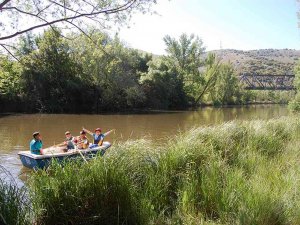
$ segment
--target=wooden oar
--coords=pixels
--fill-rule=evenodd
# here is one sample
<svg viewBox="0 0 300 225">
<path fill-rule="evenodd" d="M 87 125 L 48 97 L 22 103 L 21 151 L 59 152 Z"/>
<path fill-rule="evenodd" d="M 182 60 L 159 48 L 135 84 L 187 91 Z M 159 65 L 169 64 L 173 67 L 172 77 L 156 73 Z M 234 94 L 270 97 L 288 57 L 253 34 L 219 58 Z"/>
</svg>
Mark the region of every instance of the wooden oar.
<svg viewBox="0 0 300 225">
<path fill-rule="evenodd" d="M 87 162 L 87 161 L 85 157 L 83 155 L 81 151 L 82 150 L 77 149 L 77 146 L 75 146 L 75 151 L 77 151 L 83 159 L 85 162 L 86 164 Z"/>
<path fill-rule="evenodd" d="M 80 150 L 78 150 L 79 153 L 85 162 L 86 164 L 87 162 L 86 158 L 85 158 Z"/>
<path fill-rule="evenodd" d="M 41 154 L 47 154 L 52 153 L 50 154 L 59 153 L 61 152 L 57 152 L 56 148 L 59 146 L 62 147 L 60 148 L 64 147 L 59 145 L 65 144 L 64 143 L 63 141 L 62 143 L 51 146 L 46 148 L 42 149 Z M 58 149 L 61 151 L 63 149 Z"/>
<path fill-rule="evenodd" d="M 63 143 L 57 144 L 49 147 L 47 148 L 58 147 L 60 145 L 64 144 L 66 142 L 61 142 Z"/>
</svg>

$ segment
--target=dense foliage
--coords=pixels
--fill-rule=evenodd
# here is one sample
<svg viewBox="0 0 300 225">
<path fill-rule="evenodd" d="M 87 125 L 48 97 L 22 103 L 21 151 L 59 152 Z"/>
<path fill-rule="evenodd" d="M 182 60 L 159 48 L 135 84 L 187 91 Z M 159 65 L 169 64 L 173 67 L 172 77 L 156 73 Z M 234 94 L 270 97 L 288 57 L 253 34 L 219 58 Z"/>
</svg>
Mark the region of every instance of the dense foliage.
<svg viewBox="0 0 300 225">
<path fill-rule="evenodd" d="M 299 147 L 300 123 L 299 118 L 293 117 L 288 117 L 275 120 L 242 122 L 235 121 L 216 126 L 196 128 L 184 134 L 180 134 L 172 139 L 166 144 L 153 148 L 154 144 L 145 140 L 123 143 L 116 145 L 109 150 L 104 157 L 100 157 L 87 163 L 73 162 L 62 167 L 55 163 L 46 171 L 41 170 L 32 174 L 29 182 L 30 198 L 32 205 L 31 223 L 40 224 L 219 224 L 236 224 L 275 225 L 300 224 L 299 209 Z M 9 194 L 6 198 L 11 199 Z"/>
<path fill-rule="evenodd" d="M 300 111 L 300 60 L 294 70 L 295 74 L 294 87 L 295 85 L 296 91 L 296 95 L 293 100 L 289 102 L 289 107 L 294 111 Z"/>
<path fill-rule="evenodd" d="M 178 40 L 168 36 L 164 38 L 167 48 L 167 56 L 153 56 L 125 46 L 117 36 L 113 37 L 98 31 L 90 32 L 88 36 L 76 33 L 68 35 L 68 39 L 63 38 L 59 29 L 52 29 L 47 31 L 41 36 L 37 37 L 30 35 L 20 38 L 16 53 L 20 59 L 19 63 L 3 56 L 0 59 L 0 104 L 4 106 L 1 111 L 77 113 L 83 112 L 96 113 L 102 111 L 120 111 L 138 109 L 180 109 L 203 104 L 238 104 L 249 101 L 248 96 L 240 87 L 231 64 L 222 64 L 215 55 L 210 54 L 205 58 L 203 45 L 201 39 L 192 35 L 182 34 Z"/>
</svg>

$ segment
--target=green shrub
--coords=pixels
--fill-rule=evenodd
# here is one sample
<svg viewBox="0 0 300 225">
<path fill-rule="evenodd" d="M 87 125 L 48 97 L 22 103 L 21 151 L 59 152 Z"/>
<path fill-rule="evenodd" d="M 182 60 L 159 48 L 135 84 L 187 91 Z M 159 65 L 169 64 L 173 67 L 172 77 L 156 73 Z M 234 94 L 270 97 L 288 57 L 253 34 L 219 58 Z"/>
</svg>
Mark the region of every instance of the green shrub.
<svg viewBox="0 0 300 225">
<path fill-rule="evenodd" d="M 289 102 L 289 108 L 293 111 L 300 111 L 300 94 L 298 93 L 293 100 Z"/>
</svg>

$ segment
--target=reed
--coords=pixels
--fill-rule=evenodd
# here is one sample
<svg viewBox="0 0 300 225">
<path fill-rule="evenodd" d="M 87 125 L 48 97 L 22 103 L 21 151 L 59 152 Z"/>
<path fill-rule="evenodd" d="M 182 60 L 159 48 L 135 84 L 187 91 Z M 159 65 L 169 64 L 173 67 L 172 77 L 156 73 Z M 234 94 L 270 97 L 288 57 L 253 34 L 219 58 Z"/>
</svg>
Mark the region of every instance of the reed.
<svg viewBox="0 0 300 225">
<path fill-rule="evenodd" d="M 57 164 L 53 164 L 48 171 L 39 171 L 32 176 L 29 183 L 35 220 L 39 224 L 181 224 L 246 224 L 269 225 L 300 224 L 300 167 L 299 162 L 300 120 L 293 116 L 274 120 L 242 122 L 235 121 L 216 126 L 195 128 L 188 132 L 179 134 L 163 145 L 144 140 L 133 141 L 117 144 L 109 150 L 104 157 L 98 157 L 87 164 L 76 162 L 69 163 L 63 167 Z"/>
<path fill-rule="evenodd" d="M 128 178 L 124 172 L 112 164 L 107 164 L 100 158 L 88 164 L 83 164 L 80 162 L 74 162 L 66 164 L 63 168 L 58 164 L 52 164 L 48 171 L 40 171 L 35 174 L 30 181 L 31 193 L 31 198 L 35 215 L 35 221 L 39 224 L 133 224 L 144 224 L 143 213 L 140 209 L 140 204 Z"/>
<path fill-rule="evenodd" d="M 26 193 L 25 188 L 19 188 L 8 171 L 0 165 L 0 220 L 0 224 L 9 225 L 15 224 L 16 225 L 21 225 L 30 224 L 30 208 Z"/>
</svg>

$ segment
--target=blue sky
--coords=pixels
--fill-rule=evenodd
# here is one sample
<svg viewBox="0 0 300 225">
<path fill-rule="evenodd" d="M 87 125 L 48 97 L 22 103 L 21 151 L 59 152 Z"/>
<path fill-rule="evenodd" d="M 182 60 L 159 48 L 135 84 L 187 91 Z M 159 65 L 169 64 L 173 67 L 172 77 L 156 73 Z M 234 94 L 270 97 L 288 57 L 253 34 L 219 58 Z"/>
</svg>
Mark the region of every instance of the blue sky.
<svg viewBox="0 0 300 225">
<path fill-rule="evenodd" d="M 194 33 L 203 39 L 204 44 L 208 50 L 220 49 L 220 44 L 225 50 L 227 48 L 244 50 L 268 48 L 283 48 L 300 49 L 300 31 L 298 27 L 297 14 L 298 6 L 295 0 L 170 0 L 158 0 L 157 4 L 154 8 L 159 15 L 141 14 L 134 15 L 129 28 L 121 28 L 119 35 L 129 46 L 157 54 L 163 54 L 165 47 L 164 43 L 162 39 L 166 34 L 177 37 L 184 32 L 189 34 Z"/>
</svg>

